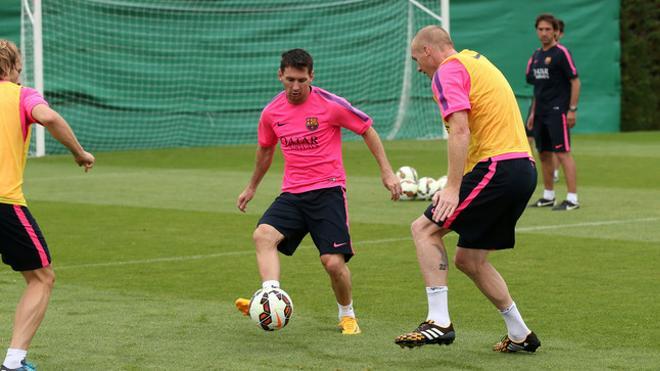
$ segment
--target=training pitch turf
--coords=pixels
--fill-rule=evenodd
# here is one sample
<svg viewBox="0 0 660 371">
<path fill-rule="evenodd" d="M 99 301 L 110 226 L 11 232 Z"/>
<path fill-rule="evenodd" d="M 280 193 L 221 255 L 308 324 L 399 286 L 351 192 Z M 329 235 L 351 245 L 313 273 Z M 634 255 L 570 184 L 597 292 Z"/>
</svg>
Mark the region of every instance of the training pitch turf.
<svg viewBox="0 0 660 371">
<path fill-rule="evenodd" d="M 316 251 L 308 237 L 293 258 L 282 258 L 282 286 L 291 296 L 295 306 L 292 322 L 281 331 L 266 334 L 232 307 L 237 296 L 248 296 L 260 286 L 251 238 L 257 219 L 278 193 L 282 164 L 279 154 L 245 215 L 236 210 L 235 201 L 250 177 L 254 161 L 254 146 L 105 153 L 97 153 L 97 166 L 86 175 L 67 156 L 55 156 L 29 160 L 24 188 L 31 210 L 44 231 L 54 259 L 57 281 L 47 316 L 32 344 L 29 357 L 43 370 L 274 369 L 370 370 L 437 369 L 574 369 L 654 369 L 660 365 L 659 297 L 660 233 L 660 132 L 604 135 L 575 135 L 573 146 L 578 169 L 581 210 L 555 213 L 547 209 L 528 209 L 519 221 L 516 249 L 492 254 L 492 261 L 505 279 L 529 327 L 538 334 L 543 344 L 535 354 L 496 354 L 490 348 L 506 331 L 500 315 L 465 276 L 452 266 L 450 270 L 449 308 L 458 338 L 450 347 L 430 346 L 409 350 L 394 345 L 394 337 L 415 328 L 426 316 L 426 298 L 409 231 L 409 223 L 424 211 L 427 202 L 391 202 L 380 181 L 377 166 L 363 142 L 348 142 L 344 148 L 352 236 L 357 254 L 350 264 L 353 275 L 355 307 L 363 334 L 349 338 L 336 331 L 336 303 Z M 421 176 L 438 177 L 446 172 L 446 147 L 443 141 L 384 142 L 393 166 L 413 165 Z M 14 307 L 24 286 L 21 276 L 0 265 L 0 347 L 8 346 Z M 449 254 L 453 257 L 456 234 L 447 237 Z M 563 178 L 557 187 L 559 199 L 566 195 Z"/>
</svg>

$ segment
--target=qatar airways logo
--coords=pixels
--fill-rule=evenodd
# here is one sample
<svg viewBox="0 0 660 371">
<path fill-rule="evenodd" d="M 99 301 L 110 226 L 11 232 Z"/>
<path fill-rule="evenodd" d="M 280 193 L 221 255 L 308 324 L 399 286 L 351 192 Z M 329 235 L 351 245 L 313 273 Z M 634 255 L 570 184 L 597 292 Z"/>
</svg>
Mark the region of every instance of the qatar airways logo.
<svg viewBox="0 0 660 371">
<path fill-rule="evenodd" d="M 307 136 L 305 137 L 281 137 L 280 141 L 282 148 L 285 148 L 295 150 L 307 150 L 314 149 L 319 147 L 319 140 L 317 136 Z"/>
<path fill-rule="evenodd" d="M 549 79 L 549 72 L 548 68 L 534 68 L 533 71 L 535 79 Z"/>
</svg>

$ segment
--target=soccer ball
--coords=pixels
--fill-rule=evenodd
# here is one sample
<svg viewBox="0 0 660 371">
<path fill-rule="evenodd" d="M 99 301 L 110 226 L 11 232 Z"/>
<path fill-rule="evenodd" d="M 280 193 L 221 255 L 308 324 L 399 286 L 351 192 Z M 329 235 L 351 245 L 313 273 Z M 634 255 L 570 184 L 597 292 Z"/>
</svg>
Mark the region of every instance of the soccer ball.
<svg viewBox="0 0 660 371">
<path fill-rule="evenodd" d="M 417 171 L 413 168 L 409 166 L 402 166 L 404 167 L 400 167 L 397 171 L 396 174 L 400 180 L 411 180 L 416 183 L 418 179 Z"/>
<path fill-rule="evenodd" d="M 430 177 L 421 177 L 418 183 L 417 198 L 423 200 L 430 200 L 433 196 L 440 188 L 439 182 L 434 179 Z"/>
<path fill-rule="evenodd" d="M 439 187 L 438 190 L 440 190 L 444 189 L 447 183 L 447 175 L 440 177 L 437 182 Z"/>
<path fill-rule="evenodd" d="M 293 305 L 291 299 L 285 291 L 279 288 L 272 287 L 267 289 L 260 289 L 251 297 L 249 308 L 249 313 L 252 320 L 256 322 L 259 327 L 266 331 L 272 331 L 281 329 L 287 325 L 293 313 Z"/>
<path fill-rule="evenodd" d="M 400 200 L 412 200 L 416 197 L 418 189 L 418 186 L 416 182 L 410 179 L 404 179 L 400 181 L 402 192 L 400 196 Z"/>
</svg>

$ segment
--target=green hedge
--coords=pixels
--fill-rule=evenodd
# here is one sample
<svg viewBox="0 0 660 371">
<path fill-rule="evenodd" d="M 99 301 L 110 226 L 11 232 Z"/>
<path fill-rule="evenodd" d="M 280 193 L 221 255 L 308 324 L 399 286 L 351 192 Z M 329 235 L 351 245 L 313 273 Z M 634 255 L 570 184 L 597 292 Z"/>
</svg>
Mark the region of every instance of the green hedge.
<svg viewBox="0 0 660 371">
<path fill-rule="evenodd" d="M 660 130 L 659 104 L 660 78 L 660 52 L 658 48 L 660 41 L 660 0 L 621 0 L 621 64 L 622 104 L 621 131 L 650 130 Z"/>
</svg>

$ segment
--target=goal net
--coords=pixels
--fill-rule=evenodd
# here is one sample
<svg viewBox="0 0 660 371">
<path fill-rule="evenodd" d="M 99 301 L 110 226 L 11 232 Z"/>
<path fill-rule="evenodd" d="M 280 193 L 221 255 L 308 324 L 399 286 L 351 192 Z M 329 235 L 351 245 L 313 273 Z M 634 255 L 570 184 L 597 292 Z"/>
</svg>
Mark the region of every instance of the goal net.
<svg viewBox="0 0 660 371">
<path fill-rule="evenodd" d="M 409 42 L 419 28 L 429 24 L 439 24 L 441 0 L 318 0 L 296 1 L 272 0 L 239 1 L 179 0 L 23 0 L 22 49 L 24 56 L 23 84 L 33 86 L 39 63 L 43 62 L 43 81 L 45 96 L 49 103 L 67 119 L 84 145 L 94 151 L 103 151 L 186 146 L 211 146 L 256 143 L 256 126 L 261 110 L 282 88 L 276 76 L 281 53 L 291 48 L 305 48 L 315 58 L 315 85 L 342 96 L 374 118 L 374 128 L 386 139 L 436 138 L 444 136 L 438 110 L 431 98 L 430 80 L 417 72 L 409 53 Z M 43 57 L 35 56 L 34 5 L 38 1 L 41 6 Z M 46 153 L 62 153 L 64 148 L 47 134 L 45 140 Z M 348 132 L 343 135 L 348 141 L 357 138 Z"/>
</svg>

